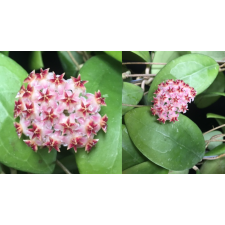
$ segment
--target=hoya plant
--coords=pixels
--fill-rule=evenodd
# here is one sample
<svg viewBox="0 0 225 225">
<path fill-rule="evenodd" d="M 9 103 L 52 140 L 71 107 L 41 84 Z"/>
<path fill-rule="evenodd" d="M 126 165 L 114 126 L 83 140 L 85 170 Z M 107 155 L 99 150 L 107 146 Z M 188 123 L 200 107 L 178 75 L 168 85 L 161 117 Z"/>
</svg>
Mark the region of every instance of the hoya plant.
<svg viewBox="0 0 225 225">
<path fill-rule="evenodd" d="M 122 169 L 124 174 L 138 174 L 142 173 L 151 174 L 182 174 L 195 173 L 199 174 L 210 173 L 225 173 L 225 153 L 224 136 L 225 127 L 224 100 L 225 81 L 224 77 L 225 65 L 225 52 L 175 52 L 155 51 L 138 52 L 123 52 L 122 73 L 123 80 L 122 101 L 122 112 L 123 116 L 122 123 Z"/>
<path fill-rule="evenodd" d="M 121 63 L 122 52 L 98 52 L 61 51 L 57 52 L 0 52 L 0 163 L 1 173 L 98 173 L 122 173 L 122 150 L 121 146 L 122 136 L 121 128 L 122 94 Z"/>
</svg>

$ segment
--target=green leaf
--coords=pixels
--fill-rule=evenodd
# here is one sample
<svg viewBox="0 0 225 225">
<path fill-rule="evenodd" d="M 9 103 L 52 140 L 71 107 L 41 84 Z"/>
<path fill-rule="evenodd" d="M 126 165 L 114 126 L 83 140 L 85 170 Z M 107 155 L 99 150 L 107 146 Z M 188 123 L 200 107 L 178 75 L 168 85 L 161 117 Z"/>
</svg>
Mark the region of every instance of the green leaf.
<svg viewBox="0 0 225 225">
<path fill-rule="evenodd" d="M 123 61 L 138 62 L 149 62 L 151 61 L 150 56 L 150 55 L 149 51 L 123 51 L 122 53 L 122 57 Z"/>
<path fill-rule="evenodd" d="M 21 86 L 23 81 L 27 76 L 27 72 L 23 68 L 10 58 L 0 54 L 0 120 L 0 161 L 7 166 L 20 170 L 32 173 L 52 173 L 55 166 L 56 152 L 54 149 L 50 154 L 46 148 L 40 149 L 36 153 L 29 147 L 23 142 L 22 137 L 19 139 L 13 125 L 14 120 L 13 115 L 15 101 L 15 97 Z"/>
<path fill-rule="evenodd" d="M 225 144 L 221 144 L 219 145 L 210 151 L 206 153 L 205 152 L 205 156 L 216 156 L 221 155 L 225 153 Z"/>
<path fill-rule="evenodd" d="M 208 160 L 204 162 L 200 170 L 201 174 L 225 174 L 225 157 L 220 158 L 215 160 Z"/>
<path fill-rule="evenodd" d="M 212 113 L 207 113 L 206 117 L 207 115 L 207 118 L 213 118 L 220 119 L 224 119 L 225 121 L 225 117 L 223 116 Z"/>
<path fill-rule="evenodd" d="M 77 72 L 78 71 L 80 70 L 80 66 L 79 65 L 83 63 L 83 59 L 82 55 L 81 55 L 75 51 L 70 51 L 71 54 L 73 58 L 73 60 L 68 52 L 69 51 L 58 51 L 58 55 L 61 62 L 63 68 L 65 72 L 66 77 L 69 78 L 72 76 L 75 77 Z"/>
<path fill-rule="evenodd" d="M 122 51 L 105 51 L 105 53 L 109 55 L 120 62 L 122 62 Z"/>
<path fill-rule="evenodd" d="M 187 51 L 156 51 L 153 59 L 153 63 L 167 63 L 183 55 L 191 53 Z M 166 65 L 152 65 L 151 68 L 151 74 L 156 74 Z"/>
<path fill-rule="evenodd" d="M 123 171 L 123 174 L 168 174 L 168 170 L 165 169 L 157 165 L 150 161 L 146 161 L 148 162 L 144 162 L 127 169 Z"/>
<path fill-rule="evenodd" d="M 201 54 L 206 55 L 214 59 L 214 60 L 221 61 L 225 61 L 225 51 L 192 51 L 192 53 L 197 53 Z"/>
<path fill-rule="evenodd" d="M 219 125 L 221 125 L 225 124 L 225 117 L 223 117 L 223 116 L 211 113 L 209 113 L 205 116 L 207 116 L 207 118 L 215 118 Z M 225 127 L 220 128 L 224 131 L 222 132 L 225 133 Z"/>
<path fill-rule="evenodd" d="M 122 114 L 121 116 L 122 109 L 122 90 L 121 63 L 120 63 L 105 54 L 92 57 L 87 61 L 81 69 L 80 72 L 82 80 L 88 80 L 89 82 L 85 84 L 88 93 L 93 93 L 99 90 L 101 91 L 103 97 L 106 97 L 105 101 L 107 105 L 102 107 L 100 112 L 101 116 L 107 114 L 108 118 L 108 126 L 107 133 L 102 132 L 104 131 L 99 131 L 95 139 L 99 139 L 98 143 L 94 147 L 89 154 L 82 149 L 79 149 L 77 154 L 75 154 L 78 167 L 80 173 L 96 174 L 103 173 L 122 173 Z"/>
<path fill-rule="evenodd" d="M 33 51 L 30 53 L 29 62 L 29 69 L 32 70 L 37 70 L 44 67 L 43 61 L 42 59 L 42 55 L 41 51 Z"/>
<path fill-rule="evenodd" d="M 187 170 L 179 171 L 169 171 L 169 174 L 188 174 L 189 173 L 189 169 L 185 169 Z"/>
<path fill-rule="evenodd" d="M 137 105 L 141 99 L 143 95 L 143 91 L 140 87 L 130 83 L 124 82 L 123 81 L 122 98 L 122 103 L 124 104 Z M 122 115 L 123 115 L 134 107 L 130 106 L 122 106 Z"/>
<path fill-rule="evenodd" d="M 219 71 L 219 67 L 217 63 L 211 58 L 207 56 L 199 54 L 188 54 L 177 58 L 168 63 L 165 67 L 163 67 L 154 79 L 149 91 L 148 96 L 148 100 L 150 103 L 153 99 L 153 94 L 158 87 L 158 83 L 159 84 L 169 79 L 178 79 L 182 80 L 187 83 L 197 91 L 197 95 L 201 93 L 208 88 L 215 79 Z"/>
<path fill-rule="evenodd" d="M 224 92 L 225 87 L 225 80 L 224 76 L 222 72 L 220 72 L 212 84 L 201 94 L 197 96 L 196 97 L 194 101 L 197 107 L 199 108 L 203 108 L 207 107 L 218 100 L 221 97 L 219 96 L 212 96 L 206 95 L 212 92 Z M 225 95 L 224 93 L 223 94 Z"/>
<path fill-rule="evenodd" d="M 124 170 L 129 168 L 133 166 L 141 163 L 148 160 L 135 146 L 132 142 L 128 134 L 128 132 L 125 125 L 122 125 L 122 169 Z"/>
<path fill-rule="evenodd" d="M 219 131 L 212 131 L 212 132 L 205 134 L 204 137 L 205 140 L 210 140 L 210 138 L 214 137 L 212 136 L 223 134 Z M 212 150 L 213 149 L 219 145 L 223 144 L 222 143 L 222 141 L 220 142 L 210 142 L 209 146 L 208 144 L 208 149 Z M 221 138 L 218 138 L 216 139 L 220 140 L 224 137 L 219 137 Z"/>
<path fill-rule="evenodd" d="M 181 114 L 179 116 L 179 121 L 172 123 L 168 122 L 164 124 L 158 122 L 156 117 L 151 114 L 149 107 L 143 107 L 141 108 L 134 109 L 125 114 L 125 123 L 130 137 L 133 142 L 138 149 L 150 160 L 158 165 L 167 169 L 172 170 L 179 171 L 191 168 L 197 163 L 202 160 L 205 150 L 205 142 L 202 133 L 198 127 L 198 126 L 185 116 Z"/>
<path fill-rule="evenodd" d="M 131 52 L 137 55 L 144 60 L 144 61 L 149 62 L 151 61 L 149 51 L 133 51 Z"/>
<path fill-rule="evenodd" d="M 79 173 L 76 163 L 74 156 L 75 155 L 70 155 L 63 158 L 64 159 L 58 160 L 72 173 Z M 56 164 L 53 174 L 65 174 L 65 173 L 62 169 L 61 167 Z"/>
</svg>

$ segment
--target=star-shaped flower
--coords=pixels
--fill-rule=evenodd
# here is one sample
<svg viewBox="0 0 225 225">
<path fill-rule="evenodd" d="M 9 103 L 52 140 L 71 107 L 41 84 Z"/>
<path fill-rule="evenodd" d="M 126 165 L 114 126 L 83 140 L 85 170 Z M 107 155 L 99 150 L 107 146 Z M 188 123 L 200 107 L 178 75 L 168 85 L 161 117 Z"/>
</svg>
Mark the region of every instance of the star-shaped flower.
<svg viewBox="0 0 225 225">
<path fill-rule="evenodd" d="M 73 81 L 76 88 L 86 89 L 85 88 L 84 84 L 85 84 L 89 81 L 81 81 L 81 77 L 79 74 L 77 78 L 73 77 L 71 77 L 72 81 Z"/>
<path fill-rule="evenodd" d="M 20 99 L 17 101 L 15 101 L 14 114 L 14 118 L 16 118 L 22 113 L 23 109 L 24 109 L 22 100 Z"/>
<path fill-rule="evenodd" d="M 98 92 L 95 92 L 95 98 L 98 104 L 100 104 L 104 106 L 106 106 L 106 104 L 104 100 L 106 99 L 102 97 L 101 98 L 101 93 L 98 89 Z"/>
<path fill-rule="evenodd" d="M 49 137 L 49 141 L 44 144 L 45 147 L 46 145 L 49 149 L 48 153 L 49 152 L 50 153 L 53 147 L 54 148 L 59 152 L 60 152 L 59 146 L 61 145 L 59 141 L 52 139 L 54 138 Z"/>
<path fill-rule="evenodd" d="M 81 104 L 81 108 L 77 111 L 82 112 L 83 116 L 85 117 L 83 118 L 86 118 L 86 114 L 88 113 L 92 113 L 91 109 L 90 111 L 89 109 L 90 103 L 89 103 L 85 105 L 82 101 Z"/>
<path fill-rule="evenodd" d="M 41 80 L 46 79 L 47 73 L 48 75 L 49 68 L 45 70 L 40 69 L 40 73 L 36 73 L 35 76 L 36 74 L 36 79 L 39 80 Z"/>
<path fill-rule="evenodd" d="M 90 151 L 95 144 L 96 146 L 96 143 L 100 140 L 98 139 L 94 139 L 90 138 L 87 143 L 85 147 L 85 151 L 90 152 Z"/>
<path fill-rule="evenodd" d="M 28 146 L 32 148 L 33 151 L 37 152 L 38 148 L 36 143 L 35 140 L 31 139 L 32 140 L 23 140 Z"/>
<path fill-rule="evenodd" d="M 71 94 L 70 96 L 66 93 L 68 92 L 64 92 L 64 98 L 60 100 L 65 103 L 66 103 L 66 104 L 68 107 L 73 104 L 76 104 L 77 102 L 74 97 L 75 95 L 76 94 Z"/>
<path fill-rule="evenodd" d="M 52 100 L 53 96 L 54 95 L 50 94 L 50 93 L 48 89 L 47 89 L 45 93 L 41 92 L 42 91 L 39 92 L 41 96 L 38 100 L 40 102 L 44 102 L 48 103 L 51 98 Z"/>
<path fill-rule="evenodd" d="M 79 146 L 83 145 L 82 139 L 81 135 L 80 137 L 76 137 L 72 138 L 69 144 L 68 145 L 67 151 L 68 150 L 72 148 L 74 148 L 74 150 L 77 154 L 77 146 Z"/>
<path fill-rule="evenodd" d="M 32 102 L 31 104 L 25 103 L 26 107 L 26 108 L 27 109 L 22 112 L 26 112 L 26 118 L 28 119 L 34 112 L 34 105 Z"/>
<path fill-rule="evenodd" d="M 107 124 L 108 118 L 105 114 L 101 119 L 100 124 L 102 129 L 106 134 L 107 128 Z"/>
<path fill-rule="evenodd" d="M 53 78 L 48 80 L 50 81 L 50 82 L 55 84 L 57 86 L 64 83 L 64 79 L 63 78 L 65 74 L 66 73 L 61 74 L 60 76 L 56 76 L 56 75 L 53 71 Z"/>
<path fill-rule="evenodd" d="M 23 99 L 24 97 L 27 98 L 32 96 L 33 92 L 33 88 L 29 83 L 26 90 L 25 88 L 25 91 L 23 95 L 22 94 Z"/>
<path fill-rule="evenodd" d="M 29 129 L 29 131 L 33 133 L 32 137 L 30 138 L 34 139 L 36 136 L 40 141 L 41 139 L 41 130 L 38 126 L 37 128 L 37 125 L 33 123 L 32 126 L 33 124 L 33 128 Z"/>
<path fill-rule="evenodd" d="M 87 135 L 88 139 L 91 135 L 91 134 L 95 134 L 96 136 L 95 128 L 97 127 L 97 123 L 96 125 L 92 119 L 87 125 L 86 128 Z"/>
<path fill-rule="evenodd" d="M 63 126 L 63 130 L 62 134 L 63 134 L 67 133 L 65 132 L 68 131 L 72 134 L 73 133 L 73 129 L 75 128 L 76 123 L 71 123 L 69 117 L 65 123 L 60 123 L 61 126 Z"/>
<path fill-rule="evenodd" d="M 53 121 L 56 117 L 57 119 L 57 114 L 56 116 L 53 112 L 53 108 L 51 108 L 50 112 L 46 111 L 44 111 L 44 113 L 46 116 L 44 120 L 42 121 L 48 121 L 49 120 L 53 125 Z"/>
</svg>

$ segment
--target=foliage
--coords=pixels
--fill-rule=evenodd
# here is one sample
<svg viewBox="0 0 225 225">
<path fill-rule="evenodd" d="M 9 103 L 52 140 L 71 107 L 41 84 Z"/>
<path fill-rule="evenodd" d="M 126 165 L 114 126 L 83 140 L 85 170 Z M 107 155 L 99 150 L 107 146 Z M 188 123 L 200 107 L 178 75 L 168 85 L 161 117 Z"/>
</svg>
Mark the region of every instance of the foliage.
<svg viewBox="0 0 225 225">
<path fill-rule="evenodd" d="M 212 108 L 219 100 L 223 103 L 225 94 L 225 85 L 223 61 L 225 61 L 225 52 L 172 52 L 157 51 L 149 53 L 151 60 L 144 60 L 136 57 L 134 62 L 134 56 L 129 52 L 123 52 L 123 70 L 126 76 L 124 76 L 123 100 L 124 107 L 123 116 L 123 173 L 162 173 L 159 168 L 166 169 L 168 174 L 207 173 L 225 173 L 224 149 L 223 138 L 225 130 L 225 116 L 222 110 L 217 114 L 219 107 Z M 179 113 L 179 121 L 160 123 L 150 110 L 153 105 L 153 99 L 156 95 L 154 93 L 157 89 L 160 83 L 168 81 L 170 79 L 183 81 L 196 90 L 197 94 L 194 102 L 188 104 L 189 111 L 185 114 Z M 215 118 L 219 125 L 224 125 L 221 130 L 210 131 L 205 134 L 205 126 L 210 130 L 210 124 L 217 124 L 211 119 L 206 118 Z M 201 124 L 198 120 L 198 113 L 204 114 L 207 124 Z M 143 91 L 142 99 L 135 93 L 135 89 L 140 89 L 139 84 Z M 144 70 L 141 61 L 149 62 Z M 190 113 L 195 108 L 195 114 Z M 161 104 L 168 104 L 168 100 Z M 128 108 L 127 104 L 134 105 Z M 154 164 L 157 169 L 152 169 Z M 160 110 L 157 107 L 153 110 Z M 180 99 L 183 96 L 179 95 Z"/>
<path fill-rule="evenodd" d="M 18 173 L 65 173 L 66 170 L 59 164 L 61 164 L 68 170 L 73 173 L 122 173 L 122 152 L 121 143 L 122 139 L 121 126 L 122 94 L 121 63 L 105 53 L 98 56 L 93 52 L 79 52 L 71 51 L 61 52 L 29 52 L 25 54 L 24 52 L 4 52 L 0 53 L 0 131 L 0 157 L 1 173 L 9 173 L 12 169 Z M 106 102 L 107 106 L 100 112 L 103 117 L 106 113 L 108 117 L 108 126 L 107 133 L 99 132 L 97 136 L 98 142 L 89 153 L 82 154 L 79 148 L 77 154 L 63 147 L 60 148 L 61 152 L 57 152 L 54 148 L 49 154 L 47 148 L 39 149 L 36 153 L 23 142 L 24 136 L 19 139 L 13 125 L 14 120 L 13 115 L 15 101 L 15 97 L 20 89 L 23 81 L 33 69 L 39 70 L 43 66 L 48 69 L 51 65 L 51 70 L 58 74 L 66 73 L 65 78 L 76 77 L 81 74 L 82 80 L 87 80 L 90 82 L 86 84 L 87 92 L 94 94 L 100 90 Z M 122 57 L 122 52 L 116 52 L 117 57 Z M 15 122 L 19 122 L 17 118 Z"/>
</svg>

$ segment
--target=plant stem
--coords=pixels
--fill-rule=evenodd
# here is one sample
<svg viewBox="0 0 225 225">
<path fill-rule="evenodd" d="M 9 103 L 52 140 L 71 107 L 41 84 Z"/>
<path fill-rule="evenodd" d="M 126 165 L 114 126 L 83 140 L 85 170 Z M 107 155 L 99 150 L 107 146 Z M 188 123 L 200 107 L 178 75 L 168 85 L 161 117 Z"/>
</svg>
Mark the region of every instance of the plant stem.
<svg viewBox="0 0 225 225">
<path fill-rule="evenodd" d="M 196 166 L 193 166 L 192 170 L 193 169 L 196 171 L 200 169 Z"/>
<path fill-rule="evenodd" d="M 89 56 L 87 52 L 85 51 L 83 51 L 84 55 L 86 58 L 87 61 L 89 58 Z"/>
<path fill-rule="evenodd" d="M 212 156 L 205 156 L 204 155 L 203 160 L 214 160 L 225 156 L 225 152 L 224 154 Z"/>
<path fill-rule="evenodd" d="M 78 69 L 79 71 L 80 67 L 78 63 L 73 56 L 70 51 L 67 51 L 67 52 L 74 63 Z"/>
<path fill-rule="evenodd" d="M 146 80 L 143 80 L 141 84 L 141 87 L 144 93 L 145 90 L 145 84 Z"/>
<path fill-rule="evenodd" d="M 204 135 L 210 132 L 225 126 L 225 124 L 224 124 L 222 125 L 221 125 L 208 131 L 202 134 Z"/>
<path fill-rule="evenodd" d="M 225 63 L 223 63 L 223 64 L 219 66 L 221 68 L 225 66 Z"/>
<path fill-rule="evenodd" d="M 71 174 L 71 172 L 58 160 L 56 160 L 56 164 L 67 174 Z"/>
<path fill-rule="evenodd" d="M 225 68 L 221 69 L 219 69 L 219 72 L 225 71 Z"/>
</svg>

